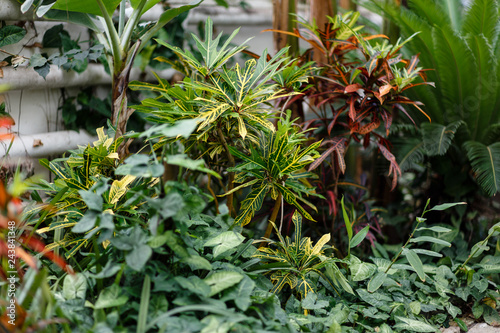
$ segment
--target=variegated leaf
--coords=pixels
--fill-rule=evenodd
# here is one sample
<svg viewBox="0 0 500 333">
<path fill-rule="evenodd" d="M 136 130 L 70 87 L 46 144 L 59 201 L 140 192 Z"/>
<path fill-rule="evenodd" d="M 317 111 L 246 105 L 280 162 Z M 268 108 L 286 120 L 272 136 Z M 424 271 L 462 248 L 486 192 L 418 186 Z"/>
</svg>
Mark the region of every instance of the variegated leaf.
<svg viewBox="0 0 500 333">
<path fill-rule="evenodd" d="M 260 186 L 252 190 L 248 195 L 241 205 L 240 214 L 235 218 L 234 224 L 243 226 L 250 223 L 251 219 L 254 215 L 261 207 L 265 197 L 268 191 L 268 184 L 261 184 Z"/>
</svg>

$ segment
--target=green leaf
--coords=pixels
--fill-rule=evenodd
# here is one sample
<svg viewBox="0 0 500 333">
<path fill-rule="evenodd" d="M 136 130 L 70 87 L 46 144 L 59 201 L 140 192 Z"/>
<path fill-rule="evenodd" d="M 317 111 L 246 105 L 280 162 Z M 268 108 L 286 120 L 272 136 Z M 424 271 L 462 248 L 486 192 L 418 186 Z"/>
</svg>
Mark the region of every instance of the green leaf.
<svg viewBox="0 0 500 333">
<path fill-rule="evenodd" d="M 203 0 L 199 1 L 193 2 L 191 4 L 165 10 L 160 16 L 157 21 L 156 24 L 141 37 L 142 43 L 145 46 L 149 40 L 164 26 L 174 18 L 183 13 L 189 10 L 198 6 Z"/>
<path fill-rule="evenodd" d="M 242 280 L 244 276 L 238 272 L 232 271 L 220 271 L 222 272 L 217 272 L 210 275 L 203 281 L 208 284 L 211 288 L 210 294 L 209 295 L 210 297 L 238 283 Z"/>
<path fill-rule="evenodd" d="M 226 297 L 233 300 L 238 308 L 242 311 L 246 311 L 252 303 L 251 296 L 256 285 L 254 281 L 247 276 L 245 276 L 239 284 L 233 287 L 229 293 L 227 293 Z"/>
<path fill-rule="evenodd" d="M 418 315 L 421 311 L 421 303 L 417 301 L 414 301 L 409 304 L 409 306 L 411 311 L 414 315 Z"/>
<path fill-rule="evenodd" d="M 494 0 L 473 0 L 464 15 L 463 27 L 464 35 L 469 34 L 475 36 L 484 35 L 491 44 L 493 44 L 494 40 L 498 35 L 499 22 L 498 21 L 498 2 Z"/>
<path fill-rule="evenodd" d="M 86 277 L 81 273 L 76 273 L 73 275 L 69 274 L 65 276 L 63 283 L 62 294 L 65 300 L 70 300 L 78 298 L 84 300 L 86 299 L 87 283 Z"/>
<path fill-rule="evenodd" d="M 480 266 L 481 268 L 478 272 L 478 274 L 488 275 L 491 274 L 495 274 L 500 273 L 500 264 L 489 264 L 487 265 L 483 264 Z"/>
<path fill-rule="evenodd" d="M 409 241 L 413 243 L 424 242 L 430 242 L 442 245 L 449 247 L 451 247 L 451 243 L 448 242 L 434 237 L 426 236 L 422 236 L 414 238 L 413 238 Z"/>
<path fill-rule="evenodd" d="M 341 206 L 344 220 L 348 236 L 349 240 L 349 242 L 351 242 L 353 235 L 352 226 L 345 208 L 344 201 L 344 197 L 342 197 L 341 202 Z"/>
<path fill-rule="evenodd" d="M 83 233 L 88 231 L 95 227 L 98 215 L 96 212 L 92 211 L 87 211 L 86 213 L 78 222 L 72 229 L 71 231 L 75 233 Z"/>
<path fill-rule="evenodd" d="M 376 290 L 380 288 L 384 282 L 387 276 L 388 275 L 384 272 L 379 272 L 373 276 L 370 280 L 367 287 L 368 292 L 372 293 L 376 291 Z"/>
<path fill-rule="evenodd" d="M 440 124 L 434 123 L 424 123 L 421 125 L 422 131 L 422 135 L 424 146 L 428 156 L 444 155 L 448 150 L 456 132 L 458 128 L 462 123 L 461 121 L 457 121 L 445 126 Z"/>
<path fill-rule="evenodd" d="M 192 293 L 206 297 L 210 294 L 211 289 L 210 286 L 197 276 L 191 276 L 187 278 L 180 276 L 178 276 L 174 278 L 177 283 L 183 288 L 191 292 Z"/>
<path fill-rule="evenodd" d="M 94 306 L 94 309 L 103 309 L 113 307 L 118 307 L 122 306 L 126 304 L 128 300 L 128 296 L 126 296 L 119 286 L 114 284 L 109 287 L 105 288 L 100 294 Z"/>
<path fill-rule="evenodd" d="M 454 203 L 448 203 L 437 205 L 428 210 L 430 211 L 442 211 L 458 205 L 463 205 L 468 203 L 465 202 L 458 202 Z"/>
<path fill-rule="evenodd" d="M 35 67 L 40 67 L 44 66 L 47 62 L 47 58 L 38 53 L 36 53 L 32 55 L 30 59 L 30 66 Z"/>
<path fill-rule="evenodd" d="M 145 244 L 141 244 L 134 247 L 125 257 L 127 265 L 131 268 L 137 271 L 141 271 L 151 256 L 152 255 L 152 251 L 151 247 Z"/>
<path fill-rule="evenodd" d="M 393 327 L 396 329 L 406 330 L 416 332 L 436 332 L 437 330 L 436 328 L 424 322 L 408 318 L 397 316 L 395 317 L 397 324 Z"/>
<path fill-rule="evenodd" d="M 468 332 L 468 328 L 466 324 L 459 318 L 454 318 L 454 320 L 462 331 L 467 332 Z"/>
<path fill-rule="evenodd" d="M 167 163 L 169 164 L 181 166 L 187 169 L 192 170 L 198 171 L 210 174 L 217 178 L 221 179 L 222 177 L 216 172 L 206 167 L 205 166 L 205 161 L 202 159 L 194 160 L 190 158 L 185 154 L 177 154 L 175 155 L 167 155 L 166 158 Z"/>
<path fill-rule="evenodd" d="M 234 224 L 243 226 L 249 223 L 254 215 L 262 206 L 265 197 L 268 191 L 267 183 L 263 183 L 258 187 L 253 189 L 243 201 L 241 205 L 240 211 L 234 222 Z"/>
<path fill-rule="evenodd" d="M 437 252 L 423 249 L 411 249 L 417 254 L 421 254 L 430 256 L 435 257 L 443 257 L 443 255 Z"/>
<path fill-rule="evenodd" d="M 140 298 L 140 303 L 137 321 L 137 333 L 141 333 L 146 332 L 146 326 L 148 315 L 148 310 L 150 301 L 151 285 L 151 279 L 149 275 L 146 275 L 144 279 L 142 290 Z"/>
<path fill-rule="evenodd" d="M 362 281 L 367 279 L 373 275 L 377 270 L 377 266 L 373 264 L 362 262 L 357 263 L 351 264 L 350 268 L 353 282 L 354 281 Z"/>
<path fill-rule="evenodd" d="M 403 255 L 405 255 L 407 259 L 410 264 L 415 270 L 420 279 L 424 282 L 425 282 L 425 274 L 424 270 L 423 265 L 418 255 L 411 249 L 409 249 L 405 248 L 403 251 Z"/>
<path fill-rule="evenodd" d="M 436 232 L 446 232 L 444 233 L 450 232 L 453 230 L 448 228 L 437 226 L 433 226 L 431 227 L 421 227 L 416 229 L 416 231 L 430 230 Z"/>
<path fill-rule="evenodd" d="M 21 27 L 16 26 L 12 25 L 7 25 L 0 28 L 0 47 L 3 47 L 8 45 L 15 44 L 22 40 L 26 34 L 26 30 Z"/>
<path fill-rule="evenodd" d="M 350 248 L 353 248 L 359 244 L 364 240 L 366 236 L 369 231 L 369 226 L 367 226 L 364 228 L 355 235 L 352 239 L 350 243 Z"/>
<path fill-rule="evenodd" d="M 498 192 L 500 188 L 500 141 L 487 146 L 479 142 L 469 141 L 464 144 L 468 159 L 471 163 L 475 177 L 478 183 L 488 195 L 492 196 Z"/>
<path fill-rule="evenodd" d="M 80 13 L 91 14 L 99 16 L 103 16 L 99 6 L 96 0 L 57 0 L 52 8 L 64 11 L 76 12 Z M 102 0 L 107 12 L 107 14 L 111 16 L 117 7 L 121 0 Z"/>
<path fill-rule="evenodd" d="M 233 231 L 226 231 L 208 240 L 204 245 L 204 247 L 214 247 L 213 251 L 214 259 L 225 252 L 231 250 L 235 250 L 237 246 L 243 242 L 245 238 L 240 234 Z"/>
</svg>

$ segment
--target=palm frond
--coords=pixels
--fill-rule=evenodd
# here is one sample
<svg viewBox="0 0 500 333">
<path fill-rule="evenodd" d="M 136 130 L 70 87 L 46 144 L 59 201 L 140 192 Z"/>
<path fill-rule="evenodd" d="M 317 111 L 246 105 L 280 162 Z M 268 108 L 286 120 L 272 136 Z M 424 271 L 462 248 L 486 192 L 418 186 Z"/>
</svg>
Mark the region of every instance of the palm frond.
<svg viewBox="0 0 500 333">
<path fill-rule="evenodd" d="M 491 45 L 495 44 L 499 32 L 499 26 L 500 22 L 498 16 L 498 4 L 496 0 L 475 0 L 471 2 L 466 11 L 463 22 L 463 33 L 475 36 L 483 35 Z"/>
</svg>

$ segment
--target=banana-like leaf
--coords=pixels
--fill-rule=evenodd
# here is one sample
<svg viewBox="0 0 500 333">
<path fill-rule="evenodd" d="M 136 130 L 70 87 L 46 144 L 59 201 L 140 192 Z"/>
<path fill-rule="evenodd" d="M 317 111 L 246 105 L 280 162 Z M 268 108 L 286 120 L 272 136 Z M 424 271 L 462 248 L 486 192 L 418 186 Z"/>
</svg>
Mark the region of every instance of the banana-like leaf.
<svg viewBox="0 0 500 333">
<path fill-rule="evenodd" d="M 422 136 L 424 147 L 428 156 L 444 155 L 447 151 L 452 142 L 455 134 L 458 128 L 462 123 L 461 121 L 457 121 L 452 123 L 447 126 L 435 123 L 425 123 L 421 125 L 422 129 Z"/>
<path fill-rule="evenodd" d="M 479 142 L 469 141 L 464 144 L 468 159 L 471 163 L 474 175 L 478 183 L 488 195 L 493 196 L 500 190 L 500 141 L 487 146 Z"/>
<path fill-rule="evenodd" d="M 80 13 L 102 16 L 102 13 L 98 4 L 96 0 L 57 0 L 51 9 L 57 9 L 63 11 L 75 12 Z M 103 0 L 103 3 L 107 11 L 107 15 L 111 15 L 115 10 L 121 1 L 122 0 Z"/>
</svg>

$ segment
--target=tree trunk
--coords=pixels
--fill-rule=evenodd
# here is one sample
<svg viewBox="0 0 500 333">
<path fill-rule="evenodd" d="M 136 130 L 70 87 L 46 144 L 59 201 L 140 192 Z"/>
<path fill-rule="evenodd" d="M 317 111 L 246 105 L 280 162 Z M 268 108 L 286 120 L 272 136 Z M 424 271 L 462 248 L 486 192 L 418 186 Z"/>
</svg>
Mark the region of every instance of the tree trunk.
<svg viewBox="0 0 500 333">
<path fill-rule="evenodd" d="M 310 13 L 310 20 L 311 22 L 315 21 L 320 31 L 321 30 L 325 30 L 326 26 L 329 22 L 328 16 L 333 17 L 334 13 L 332 2 L 331 0 L 311 0 Z M 325 64 L 329 62 L 326 55 L 319 52 L 320 51 L 315 51 L 313 55 L 313 60 L 318 64 Z"/>
<path fill-rule="evenodd" d="M 296 26 L 295 22 L 296 18 L 293 14 L 296 14 L 296 0 L 273 0 L 273 29 L 293 32 L 293 30 Z M 287 46 L 290 46 L 289 55 L 296 56 L 298 52 L 298 40 L 296 37 L 290 36 L 281 33 L 273 32 L 275 53 Z"/>
<path fill-rule="evenodd" d="M 129 78 L 133 63 L 138 51 L 140 45 L 140 41 L 134 45 L 132 50 L 123 61 L 123 68 L 116 68 L 113 70 L 112 93 L 112 119 L 111 117 L 112 124 L 116 126 L 116 130 L 115 139 L 125 134 L 128 120 L 135 110 L 128 108 L 127 95 L 127 90 L 129 82 Z M 121 159 L 128 155 L 128 148 L 132 140 L 125 140 L 118 149 L 118 153 Z"/>
</svg>

